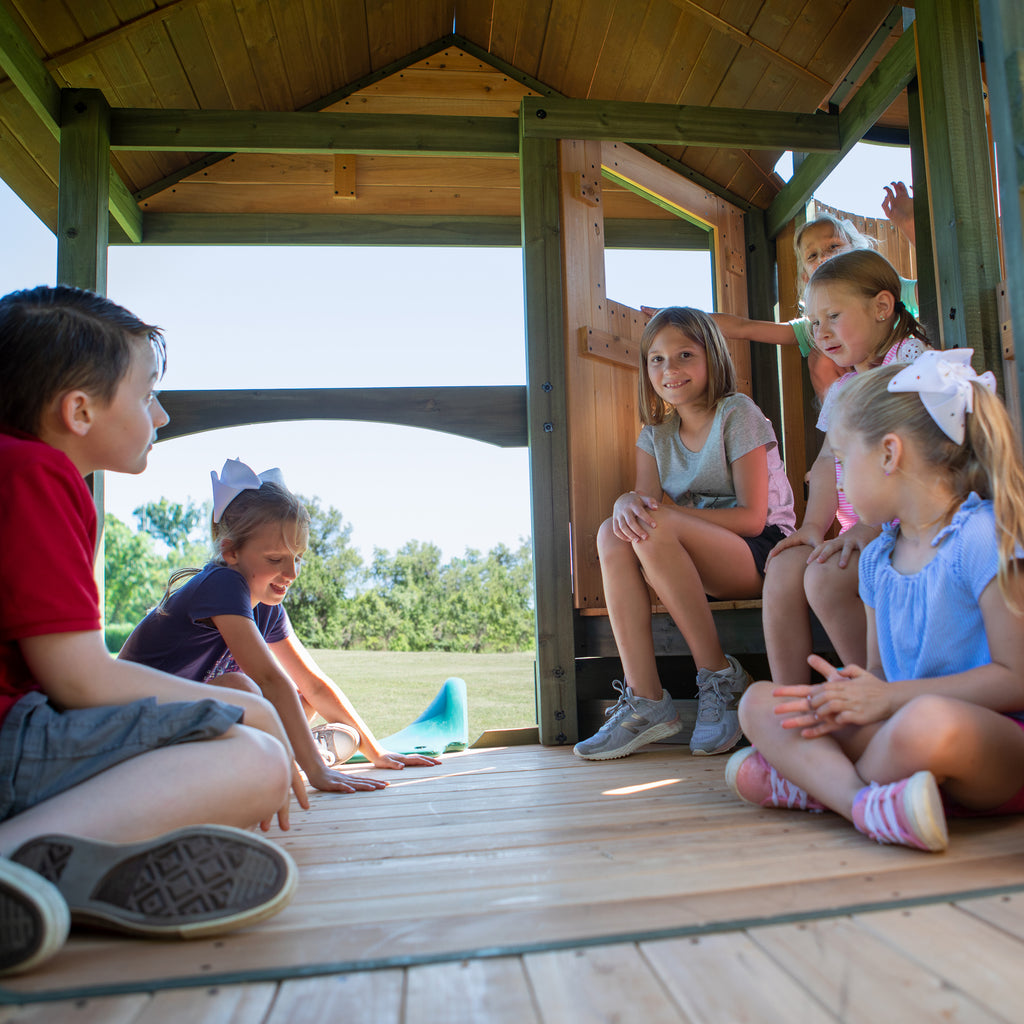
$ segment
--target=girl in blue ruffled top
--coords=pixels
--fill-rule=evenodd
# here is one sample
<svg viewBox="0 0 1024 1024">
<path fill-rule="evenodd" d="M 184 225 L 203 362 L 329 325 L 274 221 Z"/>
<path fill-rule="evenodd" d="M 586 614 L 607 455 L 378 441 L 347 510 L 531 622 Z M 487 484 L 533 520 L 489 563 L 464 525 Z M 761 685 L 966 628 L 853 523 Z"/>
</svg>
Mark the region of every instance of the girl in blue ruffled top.
<svg viewBox="0 0 1024 1024">
<path fill-rule="evenodd" d="M 970 365 L 971 349 L 926 352 L 908 366 L 891 365 L 862 373 L 839 394 L 828 437 L 842 468 L 841 486 L 862 520 L 885 525 L 882 534 L 864 549 L 860 562 L 860 591 L 869 619 L 867 665 L 836 668 L 812 654 L 810 664 L 826 678 L 820 685 L 753 684 L 740 706 L 740 719 L 753 747 L 736 753 L 727 765 L 727 779 L 740 798 L 761 806 L 836 811 L 873 839 L 937 852 L 948 845 L 946 814 L 1000 814 L 1024 812 L 1024 535 L 1024 467 L 1009 417 L 996 396 L 992 374 L 976 375 Z"/>
</svg>

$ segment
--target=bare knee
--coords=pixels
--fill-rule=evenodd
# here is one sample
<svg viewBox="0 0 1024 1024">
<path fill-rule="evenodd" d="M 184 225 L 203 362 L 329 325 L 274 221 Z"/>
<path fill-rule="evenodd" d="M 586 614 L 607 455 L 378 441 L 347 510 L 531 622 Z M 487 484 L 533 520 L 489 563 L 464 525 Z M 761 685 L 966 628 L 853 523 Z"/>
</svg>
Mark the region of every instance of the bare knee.
<svg viewBox="0 0 1024 1024">
<path fill-rule="evenodd" d="M 225 734 L 225 739 L 231 744 L 230 757 L 233 777 L 248 780 L 252 789 L 258 791 L 252 795 L 265 804 L 264 817 L 272 815 L 284 804 L 291 786 L 291 763 L 283 746 L 274 737 L 255 728 L 236 725 Z"/>
<path fill-rule="evenodd" d="M 825 562 L 814 562 L 807 566 L 803 576 L 803 584 L 807 599 L 810 605 L 816 612 L 820 609 L 826 610 L 849 601 L 859 602 L 857 561 L 854 556 L 844 569 L 839 567 L 838 556 L 834 556 Z"/>
<path fill-rule="evenodd" d="M 231 689 L 239 690 L 256 694 L 262 696 L 262 692 L 254 681 L 242 672 L 229 672 L 215 677 L 210 681 L 215 685 Z"/>
<path fill-rule="evenodd" d="M 778 699 L 772 695 L 776 684 L 769 680 L 763 680 L 751 684 L 743 694 L 738 707 L 739 721 L 744 734 L 751 738 L 752 732 L 756 733 L 760 723 L 775 722 L 774 707 Z"/>
<path fill-rule="evenodd" d="M 927 766 L 933 759 L 959 747 L 964 742 L 964 717 L 961 710 L 962 705 L 954 699 L 932 694 L 926 694 L 915 698 L 897 711 L 890 720 L 887 736 L 888 743 L 907 762 Z"/>
<path fill-rule="evenodd" d="M 600 526 L 597 536 L 597 545 L 599 557 L 602 561 L 631 551 L 631 545 L 616 535 L 614 531 L 612 518 L 608 518 Z"/>
<path fill-rule="evenodd" d="M 797 604 L 804 604 L 803 578 L 806 565 L 806 559 L 811 551 L 807 546 L 802 546 L 785 549 L 766 563 L 763 591 L 763 599 L 765 606 L 782 607 L 788 612 Z"/>
</svg>

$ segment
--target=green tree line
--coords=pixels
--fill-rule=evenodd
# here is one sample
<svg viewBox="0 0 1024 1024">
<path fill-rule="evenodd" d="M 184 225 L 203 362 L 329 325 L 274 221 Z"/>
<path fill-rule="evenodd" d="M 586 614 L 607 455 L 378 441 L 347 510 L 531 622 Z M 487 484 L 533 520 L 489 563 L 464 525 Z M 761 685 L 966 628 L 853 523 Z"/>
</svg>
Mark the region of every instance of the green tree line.
<svg viewBox="0 0 1024 1024">
<path fill-rule="evenodd" d="M 501 652 L 529 649 L 533 644 L 532 558 L 529 543 L 521 542 L 516 550 L 500 543 L 485 554 L 472 548 L 444 563 L 438 546 L 412 539 L 393 553 L 376 547 L 369 565 L 351 542 L 351 527 L 334 507 L 323 509 L 316 498 L 304 500 L 311 516 L 309 544 L 298 579 L 291 586 L 285 606 L 298 636 L 308 647 L 400 651 Z M 111 514 L 105 516 L 105 608 L 108 642 L 116 650 L 133 627 L 163 596 L 168 576 L 180 567 L 201 567 L 210 557 L 208 536 L 210 505 L 178 504 L 163 498 L 134 510 L 135 530 Z"/>
</svg>

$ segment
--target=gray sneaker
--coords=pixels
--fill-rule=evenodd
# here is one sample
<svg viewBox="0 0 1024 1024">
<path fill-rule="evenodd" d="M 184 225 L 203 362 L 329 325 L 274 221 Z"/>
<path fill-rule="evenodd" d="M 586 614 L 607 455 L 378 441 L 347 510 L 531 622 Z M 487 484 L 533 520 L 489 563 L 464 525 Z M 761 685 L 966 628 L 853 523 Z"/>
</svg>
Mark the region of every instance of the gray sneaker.
<svg viewBox="0 0 1024 1024">
<path fill-rule="evenodd" d="M 730 668 L 714 672 L 701 668 L 697 674 L 698 706 L 695 725 L 690 741 L 691 754 L 701 756 L 726 752 L 736 745 L 742 736 L 737 709 L 740 697 L 752 681 L 751 677 L 731 655 L 726 655 Z"/>
<path fill-rule="evenodd" d="M 620 758 L 630 754 L 640 747 L 668 737 L 680 731 L 682 726 L 670 695 L 664 691 L 660 700 L 656 701 L 636 696 L 631 689 L 619 680 L 614 680 L 612 686 L 620 695 L 616 704 L 605 711 L 608 719 L 595 735 L 576 744 L 573 752 L 584 759 L 600 760 Z"/>
</svg>

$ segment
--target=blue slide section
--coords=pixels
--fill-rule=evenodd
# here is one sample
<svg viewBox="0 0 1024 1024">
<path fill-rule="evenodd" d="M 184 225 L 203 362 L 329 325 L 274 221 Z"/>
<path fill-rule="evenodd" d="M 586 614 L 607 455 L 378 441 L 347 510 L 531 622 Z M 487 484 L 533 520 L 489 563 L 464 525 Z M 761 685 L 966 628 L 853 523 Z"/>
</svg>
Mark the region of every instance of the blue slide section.
<svg viewBox="0 0 1024 1024">
<path fill-rule="evenodd" d="M 397 753 L 435 755 L 467 749 L 468 741 L 467 690 L 464 679 L 451 677 L 446 680 L 429 706 L 417 719 L 404 729 L 379 741 L 384 749 Z M 357 753 L 345 763 L 350 764 L 367 760 L 363 755 Z"/>
</svg>

